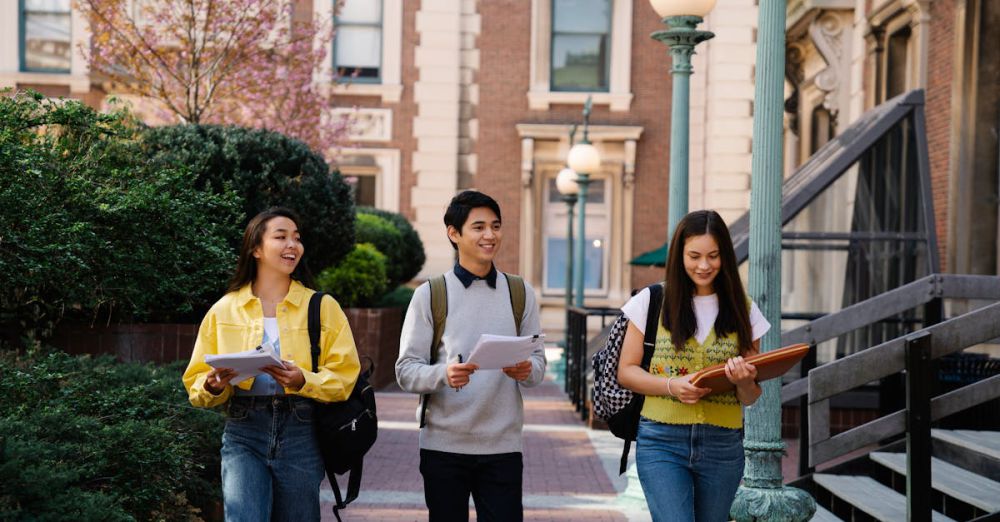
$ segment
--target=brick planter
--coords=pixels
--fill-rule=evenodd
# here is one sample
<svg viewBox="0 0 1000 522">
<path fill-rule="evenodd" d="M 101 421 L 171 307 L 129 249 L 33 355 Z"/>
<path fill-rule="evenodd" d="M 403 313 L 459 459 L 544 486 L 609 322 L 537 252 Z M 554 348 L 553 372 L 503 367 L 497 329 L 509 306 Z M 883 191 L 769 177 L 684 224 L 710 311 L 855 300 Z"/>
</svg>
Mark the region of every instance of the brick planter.
<svg viewBox="0 0 1000 522">
<path fill-rule="evenodd" d="M 345 312 L 352 330 L 359 354 L 364 365 L 364 357 L 370 358 L 375 366 L 375 373 L 372 380 L 373 386 L 377 389 L 383 389 L 396 383 L 394 366 L 399 352 L 399 343 L 403 318 L 403 308 L 345 308 Z"/>
<path fill-rule="evenodd" d="M 49 344 L 71 354 L 110 354 L 123 361 L 167 363 L 190 358 L 197 333 L 198 324 L 116 324 L 95 326 L 65 323 L 60 325 Z"/>
<path fill-rule="evenodd" d="M 110 354 L 123 361 L 166 363 L 190 359 L 198 328 L 197 324 L 152 324 L 117 324 L 95 326 L 72 324 L 61 324 L 50 341 L 51 345 L 71 354 Z M 403 308 L 349 308 L 344 310 L 349 321 L 360 356 L 369 358 L 374 362 L 376 371 L 372 384 L 379 390 L 395 383 L 394 365 L 398 354 L 403 312 Z"/>
</svg>

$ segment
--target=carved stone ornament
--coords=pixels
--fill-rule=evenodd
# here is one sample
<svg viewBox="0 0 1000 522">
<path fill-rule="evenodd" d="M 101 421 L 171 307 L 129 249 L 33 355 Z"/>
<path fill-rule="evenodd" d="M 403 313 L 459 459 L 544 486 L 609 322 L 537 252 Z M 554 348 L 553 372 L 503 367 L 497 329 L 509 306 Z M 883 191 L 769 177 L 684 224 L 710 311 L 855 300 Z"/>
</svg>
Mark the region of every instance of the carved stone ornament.
<svg viewBox="0 0 1000 522">
<path fill-rule="evenodd" d="M 827 11 L 818 16 L 809 26 L 809 35 L 814 45 L 828 66 L 816 75 L 813 81 L 817 88 L 827 93 L 822 104 L 835 116 L 839 111 L 836 90 L 842 85 L 838 74 L 843 68 L 844 53 L 843 42 L 844 25 L 841 19 L 837 14 Z"/>
</svg>

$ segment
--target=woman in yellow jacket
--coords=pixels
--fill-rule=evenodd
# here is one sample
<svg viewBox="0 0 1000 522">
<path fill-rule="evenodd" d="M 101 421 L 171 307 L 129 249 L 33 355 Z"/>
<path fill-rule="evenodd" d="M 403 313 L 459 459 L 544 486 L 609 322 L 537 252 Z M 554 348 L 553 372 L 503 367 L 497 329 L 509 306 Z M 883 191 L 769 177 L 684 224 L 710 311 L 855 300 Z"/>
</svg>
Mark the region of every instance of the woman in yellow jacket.
<svg viewBox="0 0 1000 522">
<path fill-rule="evenodd" d="M 305 267 L 301 262 L 304 250 L 294 212 L 276 207 L 255 216 L 246 227 L 236 269 L 226 294 L 211 308 L 201 324 L 192 357 L 182 378 L 192 404 L 197 407 L 227 406 L 227 417 L 222 442 L 222 481 L 226 521 L 319 521 L 319 487 L 325 471 L 313 429 L 314 401 L 330 402 L 347 400 L 358 377 L 360 367 L 353 336 L 342 309 L 332 297 L 323 297 L 321 309 L 322 327 L 317 371 L 313 372 L 307 324 L 308 303 L 313 292 L 300 282 Z M 268 366 L 257 378 L 242 378 L 231 369 L 213 368 L 205 363 L 205 355 L 242 352 L 267 343 L 275 347 L 286 367 Z"/>
</svg>

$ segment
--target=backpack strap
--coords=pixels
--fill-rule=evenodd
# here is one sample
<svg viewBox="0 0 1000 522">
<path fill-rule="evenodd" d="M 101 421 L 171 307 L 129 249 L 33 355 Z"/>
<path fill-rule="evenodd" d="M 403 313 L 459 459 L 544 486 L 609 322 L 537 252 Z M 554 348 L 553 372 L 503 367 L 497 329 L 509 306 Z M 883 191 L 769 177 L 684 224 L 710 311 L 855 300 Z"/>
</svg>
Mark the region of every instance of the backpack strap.
<svg viewBox="0 0 1000 522">
<path fill-rule="evenodd" d="M 643 356 L 640 368 L 648 372 L 655 349 L 656 338 L 658 332 L 663 294 L 663 283 L 656 283 L 648 287 L 650 295 L 643 344 Z M 627 468 L 629 454 L 632 441 L 626 438 L 620 462 L 620 474 L 624 474 Z M 635 394 L 638 401 L 637 409 L 641 411 L 645 396 Z"/>
<path fill-rule="evenodd" d="M 651 362 L 655 349 L 655 343 L 659 327 L 661 307 L 663 298 L 663 283 L 656 283 L 648 287 L 650 295 L 643 344 L 644 349 L 641 367 L 648 372 Z"/>
<path fill-rule="evenodd" d="M 520 276 L 503 273 L 508 283 L 510 297 L 517 335 L 521 335 L 521 325 L 524 313 L 526 300 L 526 292 L 524 280 Z"/>
<path fill-rule="evenodd" d="M 320 352 L 321 316 L 321 303 L 325 293 L 317 291 L 311 296 L 308 307 L 307 325 L 311 348 L 312 372 L 318 371 L 319 358 Z"/>
<path fill-rule="evenodd" d="M 437 357 L 437 348 L 439 347 L 444 331 L 448 309 L 447 300 L 447 291 L 445 277 L 444 275 L 440 275 L 433 278 L 429 281 L 431 294 L 431 307 L 433 322 L 433 334 L 430 355 L 430 364 L 435 364 Z"/>
<path fill-rule="evenodd" d="M 429 279 L 431 308 L 433 323 L 433 333 L 429 356 L 429 364 L 434 365 L 437 361 L 437 355 L 438 351 L 444 331 L 447 314 L 447 289 L 444 275 L 440 275 Z M 421 410 L 419 427 L 422 428 L 426 425 L 425 419 L 428 402 L 430 398 L 430 394 L 423 394 L 421 402 Z"/>
</svg>

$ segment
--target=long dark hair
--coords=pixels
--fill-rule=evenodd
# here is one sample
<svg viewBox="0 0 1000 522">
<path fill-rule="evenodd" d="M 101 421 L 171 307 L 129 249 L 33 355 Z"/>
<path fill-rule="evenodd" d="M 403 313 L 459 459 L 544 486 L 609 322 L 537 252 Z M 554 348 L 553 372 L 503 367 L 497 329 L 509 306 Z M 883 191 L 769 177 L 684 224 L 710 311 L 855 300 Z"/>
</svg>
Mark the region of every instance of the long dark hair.
<svg viewBox="0 0 1000 522">
<path fill-rule="evenodd" d="M 246 285 L 253 282 L 257 275 L 257 261 L 253 254 L 256 249 L 261 246 L 268 221 L 278 217 L 284 217 L 289 219 L 299 226 L 300 221 L 295 211 L 282 207 L 271 207 L 252 218 L 247 225 L 244 232 L 242 243 L 239 253 L 236 271 L 228 283 L 227 292 L 238 291 Z M 307 286 L 312 286 L 312 278 L 303 257 L 291 275 L 292 279 L 298 280 Z"/>
<path fill-rule="evenodd" d="M 662 323 L 671 334 L 672 341 L 676 350 L 681 351 L 688 339 L 694 336 L 697 326 L 692 299 L 695 294 L 695 284 L 686 273 L 683 256 L 684 247 L 688 238 L 711 233 L 719 248 L 721 267 L 713 282 L 713 288 L 719 299 L 719 312 L 714 326 L 716 335 L 720 337 L 736 332 L 741 355 L 745 355 L 752 349 L 751 330 L 747 298 L 738 271 L 734 249 L 729 231 L 720 215 L 713 210 L 699 210 L 687 214 L 677 226 L 669 250 L 666 268 Z"/>
</svg>

